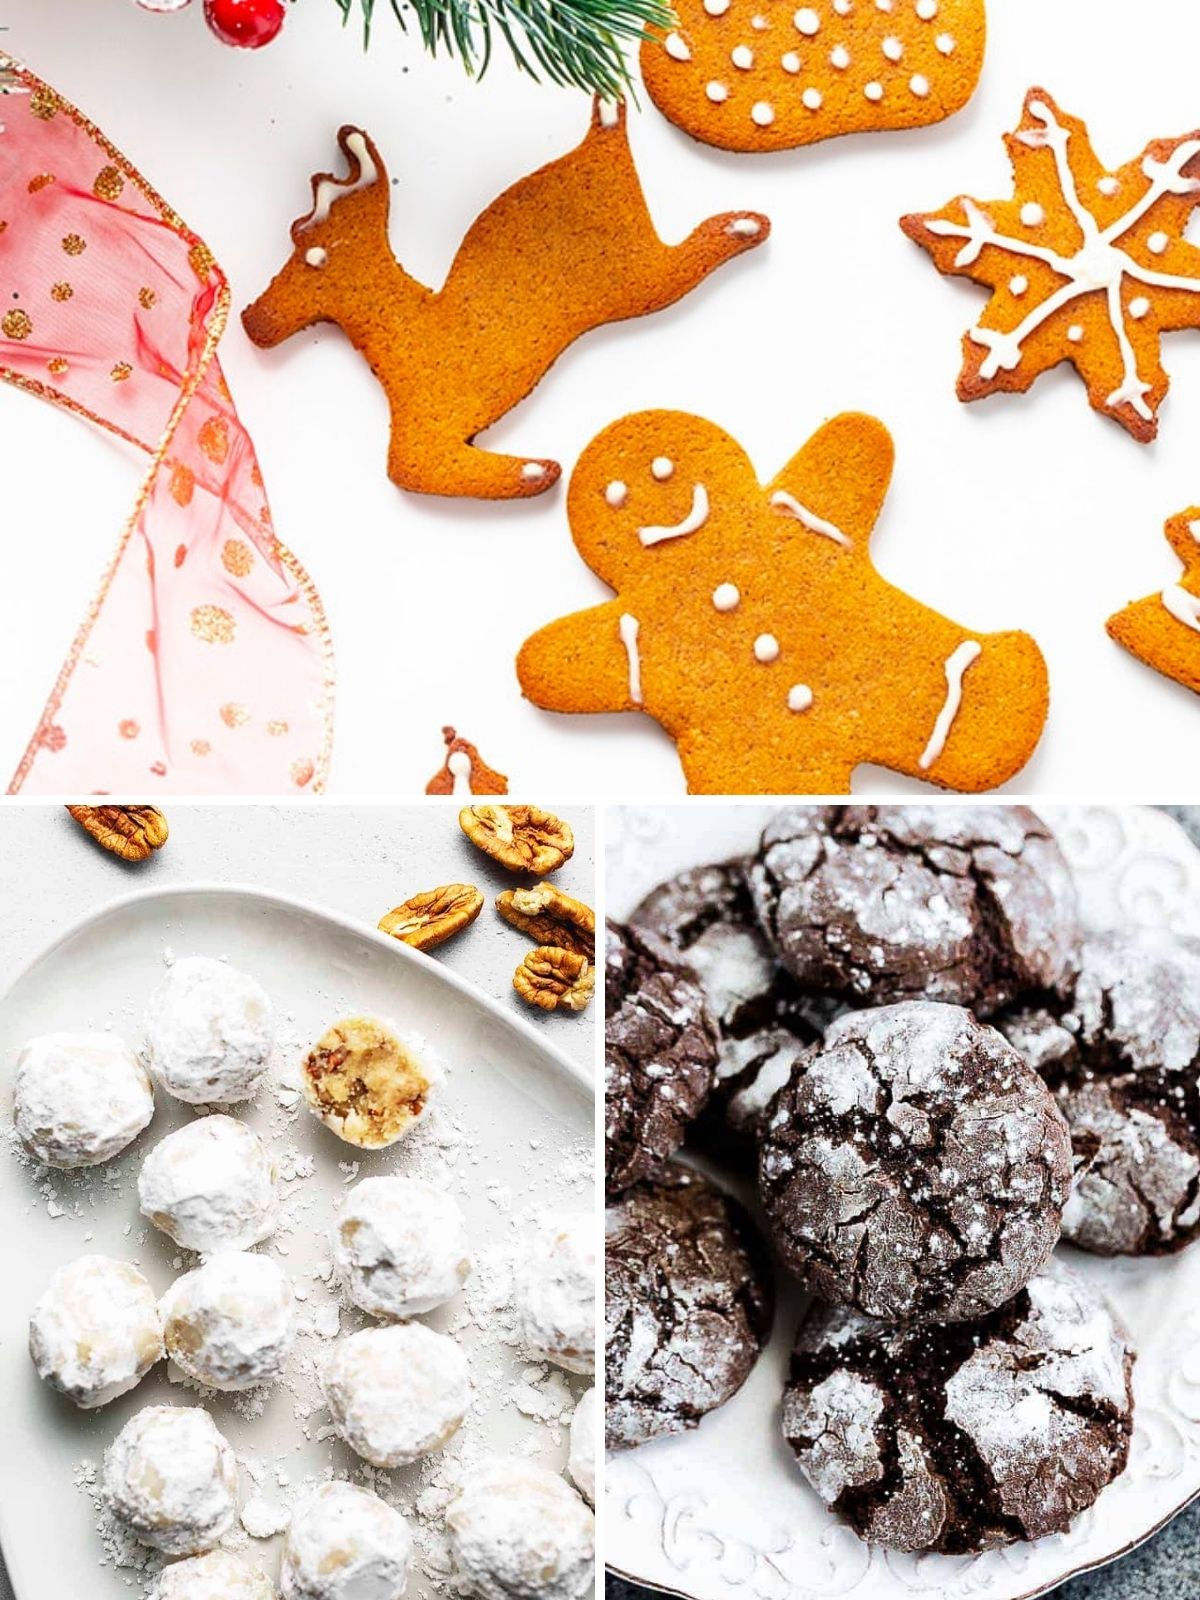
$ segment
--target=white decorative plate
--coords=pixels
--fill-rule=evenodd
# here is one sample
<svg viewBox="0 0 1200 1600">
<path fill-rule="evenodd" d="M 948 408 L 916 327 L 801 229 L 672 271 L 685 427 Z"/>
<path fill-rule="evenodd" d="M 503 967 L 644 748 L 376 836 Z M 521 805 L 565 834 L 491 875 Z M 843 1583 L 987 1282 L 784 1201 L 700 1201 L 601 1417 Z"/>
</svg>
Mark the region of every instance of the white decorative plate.
<svg viewBox="0 0 1200 1600">
<path fill-rule="evenodd" d="M 771 1343 L 742 1392 L 692 1433 L 607 1456 L 607 1559 L 611 1570 L 640 1583 L 704 1600 L 1029 1600 L 1081 1571 L 1104 1564 L 1133 1548 L 1200 1494 L 1200 1250 L 1199 1246 L 1166 1261 L 1109 1263 L 1064 1248 L 1073 1265 L 1108 1295 L 1131 1329 L 1140 1353 L 1135 1372 L 1136 1426 L 1129 1468 L 1067 1534 L 974 1557 L 912 1557 L 870 1548 L 826 1511 L 799 1474 L 778 1430 L 779 1401 L 802 1297 L 784 1290 Z M 1152 924 L 1192 933 L 1200 931 L 1200 855 L 1171 817 L 1148 808 L 1042 807 L 1076 870 L 1090 927 Z M 610 915 L 624 917 L 653 885 L 682 868 L 750 852 L 772 807 L 755 805 L 627 809 L 609 812 L 607 893 Z M 722 1181 L 747 1197 L 747 1189 L 722 1173 Z"/>
<path fill-rule="evenodd" d="M 119 901 L 68 930 L 18 975 L 0 1005 L 1 1114 L 10 1117 L 13 1061 L 22 1041 L 44 1030 L 111 1026 L 138 1043 L 143 1004 L 163 973 L 166 953 L 220 955 L 260 977 L 275 1004 L 280 1041 L 272 1076 L 286 1102 L 304 1050 L 337 1015 L 373 1011 L 430 1040 L 447 1064 L 447 1076 L 427 1116 L 410 1137 L 388 1151 L 364 1153 L 344 1144 L 300 1107 L 289 1109 L 270 1088 L 245 1119 L 267 1136 L 286 1173 L 283 1230 L 268 1249 L 302 1289 L 298 1309 L 304 1326 L 285 1383 L 268 1393 L 260 1416 L 249 1418 L 231 1395 L 204 1398 L 170 1381 L 162 1364 L 137 1389 L 98 1412 L 80 1412 L 38 1381 L 25 1349 L 28 1313 L 53 1270 L 91 1250 L 137 1260 L 160 1292 L 171 1281 L 180 1252 L 138 1215 L 135 1183 L 141 1160 L 153 1142 L 192 1114 L 160 1093 L 154 1123 L 122 1158 L 83 1177 L 39 1173 L 6 1149 L 0 1153 L 0 1269 L 0 1393 L 3 1397 L 4 1448 L 0 1453 L 0 1536 L 17 1599 L 140 1597 L 146 1575 L 108 1564 L 89 1496 L 73 1483 L 83 1459 L 95 1462 L 126 1419 L 147 1403 L 206 1404 L 242 1459 L 243 1501 L 256 1489 L 246 1457 L 260 1476 L 257 1493 L 273 1507 L 283 1506 L 308 1477 L 355 1473 L 362 1464 L 327 1429 L 310 1370 L 334 1329 L 336 1299 L 317 1272 L 327 1258 L 324 1241 L 336 1201 L 357 1172 L 417 1170 L 450 1188 L 465 1208 L 477 1266 L 465 1292 L 424 1320 L 454 1333 L 468 1352 L 476 1394 L 468 1420 L 446 1453 L 529 1453 L 558 1470 L 566 1459 L 566 1433 L 529 1415 L 543 1405 L 570 1410 L 560 1379 L 525 1384 L 529 1363 L 506 1332 L 507 1268 L 543 1211 L 592 1208 L 593 1090 L 589 1076 L 536 1033 L 432 960 L 337 915 L 255 890 L 201 887 L 157 891 Z M 445 1464 L 430 1456 L 425 1465 L 378 1475 L 389 1495 L 407 1510 Z M 421 1566 L 440 1561 L 435 1516 L 413 1519 Z M 278 1559 L 271 1543 L 252 1540 L 246 1553 L 274 1574 Z M 435 1591 L 427 1572 L 417 1571 L 408 1591 L 421 1599 Z M 342 1312 L 343 1333 L 367 1320 Z"/>
</svg>

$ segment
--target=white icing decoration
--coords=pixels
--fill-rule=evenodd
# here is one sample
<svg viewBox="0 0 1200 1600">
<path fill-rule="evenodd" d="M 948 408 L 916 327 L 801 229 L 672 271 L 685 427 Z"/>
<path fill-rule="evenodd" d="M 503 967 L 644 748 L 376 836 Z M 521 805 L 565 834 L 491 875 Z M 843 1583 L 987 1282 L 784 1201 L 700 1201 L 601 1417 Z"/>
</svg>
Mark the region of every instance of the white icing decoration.
<svg viewBox="0 0 1200 1600">
<path fill-rule="evenodd" d="M 345 138 L 344 147 L 358 164 L 358 176 L 353 181 L 322 176 L 316 184 L 313 211 L 296 226 L 303 231 L 324 222 L 328 217 L 333 204 L 373 185 L 378 179 L 378 172 L 369 150 L 364 133 L 353 129 Z"/>
<path fill-rule="evenodd" d="M 659 481 L 668 481 L 674 472 L 674 463 L 669 457 L 655 457 L 651 464 L 651 471 L 654 478 Z"/>
<path fill-rule="evenodd" d="M 1147 239 L 1147 247 L 1153 254 L 1158 255 L 1164 254 L 1170 243 L 1169 237 L 1165 232 L 1157 231 Z"/>
<path fill-rule="evenodd" d="M 802 523 L 806 528 L 847 548 L 852 548 L 852 540 L 843 532 L 833 524 L 822 518 L 801 504 L 791 494 L 779 489 L 772 494 L 770 503 L 775 507 L 784 511 Z"/>
<path fill-rule="evenodd" d="M 813 692 L 807 685 L 797 684 L 790 688 L 787 699 L 788 709 L 794 713 L 803 713 L 810 709 L 813 703 Z"/>
<path fill-rule="evenodd" d="M 1084 338 L 1084 330 L 1082 326 L 1077 324 L 1072 324 L 1068 329 L 1067 337 L 1071 343 L 1081 343 Z"/>
<path fill-rule="evenodd" d="M 882 51 L 885 57 L 892 63 L 898 63 L 903 59 L 904 50 L 902 42 L 894 36 L 887 36 L 882 43 Z"/>
<path fill-rule="evenodd" d="M 793 75 L 798 74 L 801 67 L 800 56 L 794 52 L 787 52 L 780 57 L 780 64 L 785 71 Z"/>
<path fill-rule="evenodd" d="M 728 11 L 731 0 L 703 0 L 704 8 L 707 14 L 713 17 L 720 17 Z"/>
<path fill-rule="evenodd" d="M 470 787 L 471 763 L 470 757 L 463 751 L 453 751 L 447 758 L 447 768 L 453 779 L 452 795 L 465 796 L 472 792 Z"/>
<path fill-rule="evenodd" d="M 638 642 L 640 627 L 637 619 L 629 613 L 623 613 L 619 620 L 619 633 L 628 658 L 630 699 L 637 705 L 642 704 L 643 700 L 640 676 L 640 660 Z"/>
<path fill-rule="evenodd" d="M 733 583 L 723 583 L 714 590 L 712 596 L 712 603 L 718 611 L 724 613 L 734 610 L 740 602 L 740 591 Z"/>
<path fill-rule="evenodd" d="M 914 96 L 921 98 L 927 97 L 930 92 L 929 80 L 923 74 L 916 74 L 910 80 L 909 87 Z"/>
<path fill-rule="evenodd" d="M 1113 197 L 1120 191 L 1120 182 L 1115 176 L 1106 175 L 1098 180 L 1097 187 L 1099 192 L 1107 197 Z"/>
<path fill-rule="evenodd" d="M 1054 154 L 1062 197 L 1082 233 L 1082 244 L 1073 256 L 999 233 L 988 216 L 973 201 L 964 201 L 966 225 L 934 220 L 927 225 L 935 235 L 966 240 L 955 265 L 970 266 L 989 244 L 1048 264 L 1066 282 L 1040 304 L 1014 329 L 1007 332 L 975 326 L 968 337 L 989 351 L 980 368 L 980 377 L 989 382 L 1000 370 L 1014 371 L 1021 363 L 1025 341 L 1059 311 L 1090 294 L 1104 291 L 1109 320 L 1118 342 L 1123 364 L 1123 381 L 1106 400 L 1110 410 L 1128 404 L 1140 417 L 1151 421 L 1154 414 L 1144 398 L 1153 387 L 1141 378 L 1127 326 L 1121 291 L 1126 278 L 1149 287 L 1200 293 L 1200 280 L 1159 272 L 1145 267 L 1118 245 L 1164 196 L 1200 193 L 1200 180 L 1184 176 L 1183 169 L 1200 154 L 1200 139 L 1185 140 L 1162 163 L 1151 156 L 1143 157 L 1142 170 L 1151 183 L 1141 197 L 1104 230 L 1082 201 L 1067 157 L 1071 135 L 1043 101 L 1033 101 L 1028 109 L 1041 126 L 1021 130 L 1016 137 L 1031 148 L 1049 148 Z M 1073 343 L 1083 340 L 1083 328 L 1074 324 L 1067 334 Z"/>
<path fill-rule="evenodd" d="M 1023 225 L 1032 228 L 1040 226 L 1045 220 L 1045 212 L 1043 207 L 1035 202 L 1028 202 L 1021 207 L 1020 218 Z"/>
<path fill-rule="evenodd" d="M 708 99 L 715 104 L 723 103 L 728 98 L 728 90 L 725 84 L 713 79 L 706 86 L 706 94 Z"/>
<path fill-rule="evenodd" d="M 936 42 L 936 46 L 940 53 L 947 56 L 953 54 L 957 47 L 956 40 L 950 34 L 943 34 L 938 36 Z"/>
<path fill-rule="evenodd" d="M 1171 616 L 1188 628 L 1200 634 L 1200 599 L 1177 585 L 1164 590 L 1161 598 L 1164 606 Z"/>
<path fill-rule="evenodd" d="M 1128 308 L 1129 314 L 1134 320 L 1142 320 L 1147 316 L 1151 308 L 1151 302 L 1145 297 L 1139 296 L 1131 301 Z"/>
<path fill-rule="evenodd" d="M 810 87 L 804 90 L 802 96 L 802 102 L 806 109 L 814 112 L 820 109 L 823 103 L 823 97 L 817 89 Z"/>
<path fill-rule="evenodd" d="M 328 259 L 328 252 L 324 247 L 314 246 L 307 250 L 304 258 L 307 265 L 315 269 L 321 269 L 326 266 Z"/>
<path fill-rule="evenodd" d="M 673 525 L 649 525 L 639 529 L 639 537 L 643 545 L 648 547 L 694 533 L 703 527 L 709 516 L 709 501 L 706 489 L 703 484 L 695 484 L 690 512 L 679 522 Z"/>
<path fill-rule="evenodd" d="M 740 44 L 733 49 L 730 59 L 733 65 L 742 70 L 749 70 L 754 65 L 754 54 L 748 45 Z"/>
<path fill-rule="evenodd" d="M 545 474 L 545 468 L 542 464 L 535 462 L 527 462 L 522 467 L 520 476 L 529 481 L 542 478 Z"/>
<path fill-rule="evenodd" d="M 760 14 L 755 14 L 751 20 L 751 26 L 757 31 L 766 31 L 769 26 L 767 19 Z"/>
<path fill-rule="evenodd" d="M 919 763 L 921 770 L 929 770 L 942 754 L 951 730 L 961 708 L 964 675 L 982 653 L 982 648 L 976 641 L 968 640 L 959 646 L 945 662 L 947 697 L 934 726 L 933 732 Z"/>
<path fill-rule="evenodd" d="M 843 45 L 837 45 L 830 54 L 830 64 L 837 70 L 842 71 L 848 69 L 851 63 L 851 57 L 847 48 Z"/>
<path fill-rule="evenodd" d="M 877 81 L 873 81 L 867 83 L 863 91 L 865 96 L 870 100 L 877 103 L 884 98 L 884 90 L 882 85 Z"/>
<path fill-rule="evenodd" d="M 917 0 L 916 13 L 919 19 L 923 21 L 932 21 L 938 13 L 938 7 L 937 0 Z"/>
<path fill-rule="evenodd" d="M 753 648 L 756 660 L 763 664 L 768 664 L 776 660 L 780 653 L 780 647 L 776 638 L 770 634 L 762 634 L 756 638 Z"/>
<path fill-rule="evenodd" d="M 620 102 L 602 99 L 599 104 L 599 116 L 602 127 L 611 128 L 618 124 L 620 116 Z"/>
<path fill-rule="evenodd" d="M 1009 287 L 1011 293 L 1016 297 L 1022 297 L 1028 291 L 1029 285 L 1029 279 L 1023 275 L 1017 275 L 1010 280 Z"/>
<path fill-rule="evenodd" d="M 740 217 L 733 220 L 727 227 L 727 233 L 735 237 L 756 237 L 761 231 L 761 223 L 755 217 Z"/>
<path fill-rule="evenodd" d="M 793 18 L 795 26 L 800 33 L 808 37 L 815 36 L 820 30 L 820 21 L 816 12 L 811 8 L 805 7 L 796 11 Z"/>
<path fill-rule="evenodd" d="M 665 37 L 664 46 L 667 54 L 673 59 L 680 62 L 691 61 L 691 50 L 681 35 L 676 32 L 671 32 Z"/>
<path fill-rule="evenodd" d="M 625 505 L 628 497 L 628 489 L 626 484 L 619 480 L 612 480 L 605 489 L 605 500 L 610 508 L 619 509 Z"/>
<path fill-rule="evenodd" d="M 775 110 L 768 102 L 755 102 L 751 110 L 751 119 L 758 127 L 768 127 L 775 119 Z"/>
</svg>

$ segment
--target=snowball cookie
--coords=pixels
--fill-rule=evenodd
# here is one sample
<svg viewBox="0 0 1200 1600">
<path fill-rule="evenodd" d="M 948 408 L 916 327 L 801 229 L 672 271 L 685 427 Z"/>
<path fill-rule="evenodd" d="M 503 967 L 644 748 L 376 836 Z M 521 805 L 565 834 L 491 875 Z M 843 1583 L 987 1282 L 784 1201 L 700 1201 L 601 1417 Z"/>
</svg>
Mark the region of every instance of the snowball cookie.
<svg viewBox="0 0 1200 1600">
<path fill-rule="evenodd" d="M 543 1223 L 517 1275 L 515 1299 L 519 1332 L 532 1353 L 572 1372 L 591 1375 L 595 1369 L 596 1318 L 596 1218 L 582 1211 L 551 1218 Z"/>
<path fill-rule="evenodd" d="M 151 1068 L 163 1088 L 176 1097 L 191 1104 L 226 1104 L 247 1100 L 254 1093 L 272 1051 L 272 1009 L 266 993 L 254 978 L 233 968 L 225 962 L 206 957 L 190 957 L 175 962 L 150 999 L 145 1022 L 146 1042 Z"/>
<path fill-rule="evenodd" d="M 249 1565 L 238 1555 L 219 1549 L 168 1566 L 164 1569 L 151 1593 L 150 1600 L 275 1600 L 276 1590 L 260 1568 Z"/>
<path fill-rule="evenodd" d="M 247 1126 L 224 1114 L 201 1117 L 165 1137 L 147 1156 L 138 1179 L 139 1208 L 152 1223 L 182 1247 L 205 1253 L 222 1249 L 239 1250 L 263 1241 L 274 1231 L 277 1219 L 276 1168 L 262 1140 Z"/>
<path fill-rule="evenodd" d="M 99 1407 L 132 1389 L 163 1354 L 163 1336 L 154 1292 L 142 1273 L 130 1263 L 100 1255 L 88 1255 L 60 1268 L 35 1306 L 30 1323 L 29 1350 L 39 1376 L 84 1409 Z"/>
<path fill-rule="evenodd" d="M 175 1281 L 159 1303 L 167 1354 L 193 1379 L 211 1388 L 227 1391 L 243 1390 L 272 1382 L 282 1374 L 295 1337 L 295 1303 L 292 1285 L 280 1267 L 267 1256 L 238 1252 L 219 1252 Z"/>
<path fill-rule="evenodd" d="M 803 1056 L 764 1120 L 759 1156 L 759 1191 L 785 1264 L 818 1296 L 887 1320 L 944 1322 L 975 1318 L 1010 1299 L 1047 1260 L 1057 1241 L 1073 1174 L 1070 1133 L 1051 1093 L 1002 1035 L 959 1007 L 912 1001 L 872 1011 L 849 1013 L 831 1025 L 822 1044 Z"/>
<path fill-rule="evenodd" d="M 126 1148 L 151 1121 L 154 1107 L 151 1083 L 144 1067 L 123 1040 L 111 1033 L 63 1033 L 44 1035 L 28 1042 L 18 1055 L 14 1083 L 14 1127 L 25 1148 L 45 1164 L 62 1169 L 89 1167 L 109 1160 Z"/>
<path fill-rule="evenodd" d="M 207 1412 L 197 1407 L 151 1406 L 137 1413 L 122 1429 L 104 1456 L 103 1494 L 115 1518 L 137 1539 L 170 1555 L 191 1555 L 216 1545 L 235 1520 L 237 1495 L 237 1471 L 234 1453 Z"/>
<path fill-rule="evenodd" d="M 294 1509 L 284 1548 L 281 1575 L 282 1600 L 398 1600 L 405 1590 L 412 1558 L 412 1540 L 404 1517 L 375 1494 L 340 1480 L 323 1483 L 300 1500 Z"/>
<path fill-rule="evenodd" d="M 1062 1221 L 1064 1235 L 1079 1247 L 1102 1255 L 1167 1253 L 1181 1249 L 1200 1233 L 1200 941 L 1145 933 L 1140 936 L 1106 935 L 1087 940 L 1082 947 L 1079 976 L 1068 999 L 1056 997 L 999 1021 L 1004 1032 L 1051 1086 L 1070 1127 L 1077 1160 L 1076 1181 Z"/>
<path fill-rule="evenodd" d="M 471 1268 L 463 1211 L 452 1197 L 421 1179 L 404 1176 L 378 1176 L 365 1179 L 350 1190 L 332 1236 L 334 1261 L 340 1278 L 355 1305 L 384 1320 L 399 1320 L 430 1311 L 459 1291 Z"/>
<path fill-rule="evenodd" d="M 1070 977 L 1078 934 L 1077 894 L 1064 855 L 1042 820 L 1023 806 L 900 806 L 796 806 L 781 811 L 767 827 L 749 877 L 760 922 L 785 965 L 802 985 L 843 997 L 859 1005 L 879 1005 L 914 997 L 966 1005 L 987 1016 L 1025 990 L 1056 990 Z"/>
<path fill-rule="evenodd" d="M 880 1323 L 846 1308 L 812 1303 L 799 1330 L 783 1407 L 783 1433 L 819 1497 L 863 1538 L 901 1551 L 962 1554 L 1065 1531 L 1127 1465 L 1132 1422 L 1131 1369 L 1135 1358 L 1126 1333 L 1103 1300 L 1077 1275 L 1054 1261 L 1008 1304 L 979 1321 L 920 1328 Z"/>
<path fill-rule="evenodd" d="M 597 1390 L 593 1387 L 588 1389 L 578 1401 L 570 1423 L 568 1470 L 570 1477 L 587 1500 L 594 1505 L 595 1499 L 596 1441 L 598 1402 Z"/>
<path fill-rule="evenodd" d="M 362 1457 L 377 1467 L 395 1468 L 442 1447 L 459 1428 L 470 1398 L 466 1356 L 453 1339 L 416 1322 L 364 1330 L 333 1343 L 319 1377 L 337 1432 Z"/>
<path fill-rule="evenodd" d="M 560 1476 L 531 1461 L 502 1459 L 488 1462 L 469 1473 L 446 1511 L 446 1526 L 456 1574 L 469 1592 L 486 1600 L 581 1600 L 592 1594 L 594 1582 L 594 1516 Z"/>
<path fill-rule="evenodd" d="M 353 1016 L 334 1023 L 311 1048 L 303 1064 L 302 1085 L 310 1110 L 341 1139 L 360 1148 L 374 1149 L 389 1146 L 407 1134 L 425 1110 L 432 1087 L 441 1075 L 441 1066 L 424 1042 L 403 1040 L 388 1022 L 375 1017 Z"/>
</svg>

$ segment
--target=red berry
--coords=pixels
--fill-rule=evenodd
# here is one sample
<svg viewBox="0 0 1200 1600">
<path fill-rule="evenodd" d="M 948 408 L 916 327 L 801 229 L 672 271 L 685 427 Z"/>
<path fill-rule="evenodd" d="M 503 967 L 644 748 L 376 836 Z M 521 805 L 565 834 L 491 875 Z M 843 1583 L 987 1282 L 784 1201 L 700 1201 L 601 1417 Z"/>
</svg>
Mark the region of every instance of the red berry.
<svg viewBox="0 0 1200 1600">
<path fill-rule="evenodd" d="M 204 0 L 204 13 L 209 26 L 216 36 L 229 45 L 248 48 L 257 48 L 272 41 L 282 28 L 286 11 L 281 0 Z"/>
</svg>

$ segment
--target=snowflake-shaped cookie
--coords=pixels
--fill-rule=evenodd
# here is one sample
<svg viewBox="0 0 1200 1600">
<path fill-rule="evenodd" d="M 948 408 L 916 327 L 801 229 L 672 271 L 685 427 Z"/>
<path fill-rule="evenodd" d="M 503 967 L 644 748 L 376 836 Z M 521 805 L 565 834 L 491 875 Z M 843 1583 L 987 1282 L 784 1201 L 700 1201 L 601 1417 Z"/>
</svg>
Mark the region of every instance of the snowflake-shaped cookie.
<svg viewBox="0 0 1200 1600">
<path fill-rule="evenodd" d="M 967 277 L 993 290 L 981 319 L 964 337 L 964 362 L 957 393 L 969 401 L 1000 391 L 1025 392 L 1042 373 L 1069 359 L 1086 382 L 1092 407 L 1112 417 L 1143 443 L 1156 437 L 1159 409 L 1170 385 L 1158 352 L 1162 332 L 1200 327 L 1200 252 L 1184 239 L 1185 228 L 1200 199 L 1200 134 L 1151 143 L 1142 156 L 1113 171 L 1098 161 L 1084 123 L 1061 112 L 1042 89 L 1029 92 L 1020 128 L 1006 138 L 1016 189 L 1011 200 L 982 203 L 963 197 L 934 214 L 906 216 L 901 224 L 906 234 L 927 249 L 942 273 Z"/>
<path fill-rule="evenodd" d="M 1155 670 L 1200 694 L 1200 508 L 1193 508 L 1172 518 L 1166 525 L 1166 538 L 1184 567 L 1180 581 L 1127 606 L 1108 620 L 1107 631 L 1114 641 Z"/>
<path fill-rule="evenodd" d="M 674 737 L 692 793 L 846 795 L 856 766 L 870 761 L 947 788 L 975 792 L 1004 783 L 1025 764 L 1041 736 L 1048 705 L 1046 667 L 1037 645 L 1026 633 L 972 634 L 884 582 L 871 563 L 869 541 L 889 486 L 893 462 L 891 435 L 874 417 L 844 414 L 825 425 L 765 487 L 737 442 L 714 424 L 690 414 L 654 410 L 612 424 L 584 451 L 571 480 L 568 507 L 575 542 L 585 562 L 617 592 L 617 599 L 553 623 L 525 643 L 517 664 L 523 692 L 538 706 L 564 712 L 646 711 Z"/>
</svg>

